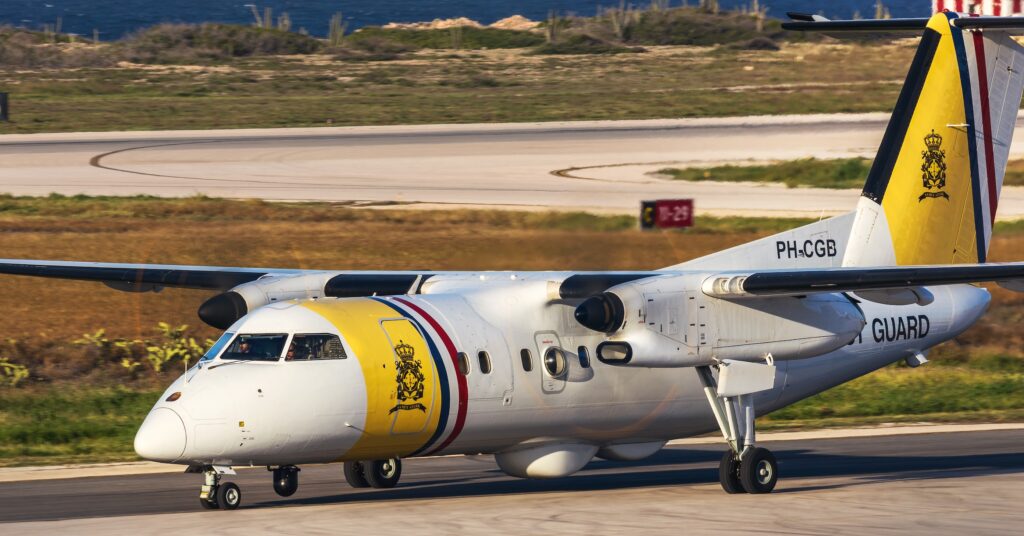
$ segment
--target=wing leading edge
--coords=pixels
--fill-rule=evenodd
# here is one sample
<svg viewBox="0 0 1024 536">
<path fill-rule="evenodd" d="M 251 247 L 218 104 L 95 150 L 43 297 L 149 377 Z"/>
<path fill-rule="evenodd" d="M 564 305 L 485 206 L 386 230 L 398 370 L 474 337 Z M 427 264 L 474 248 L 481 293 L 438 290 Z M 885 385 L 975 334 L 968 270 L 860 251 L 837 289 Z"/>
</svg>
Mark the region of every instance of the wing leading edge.
<svg viewBox="0 0 1024 536">
<path fill-rule="evenodd" d="M 115 289 L 136 292 L 155 290 L 166 287 L 212 290 L 226 290 L 241 284 L 253 281 L 267 275 L 291 275 L 307 272 L 303 270 L 172 265 L 103 263 L 62 261 L 43 261 L 8 259 L 0 259 L 0 274 L 17 275 L 102 282 Z"/>
<path fill-rule="evenodd" d="M 988 263 L 980 264 L 870 268 L 843 268 L 788 271 L 776 271 L 716 274 L 705 279 L 701 290 L 708 296 L 719 298 L 749 298 L 804 295 L 814 293 L 881 291 L 893 289 L 912 289 L 926 286 L 989 282 L 996 282 L 1012 291 L 1024 288 L 1024 263 Z"/>
</svg>

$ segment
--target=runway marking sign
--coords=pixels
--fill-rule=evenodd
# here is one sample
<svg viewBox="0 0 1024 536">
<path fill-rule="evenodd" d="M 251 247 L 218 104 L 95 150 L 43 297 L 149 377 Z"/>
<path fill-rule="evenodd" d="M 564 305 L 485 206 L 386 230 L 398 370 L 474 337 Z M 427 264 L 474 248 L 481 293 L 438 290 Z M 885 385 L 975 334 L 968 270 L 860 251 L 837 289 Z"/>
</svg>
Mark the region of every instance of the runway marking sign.
<svg viewBox="0 0 1024 536">
<path fill-rule="evenodd" d="M 693 199 L 667 199 L 663 200 L 642 201 L 640 219 L 642 229 L 667 228 L 683 228 L 693 226 L 694 216 L 694 206 Z"/>
</svg>

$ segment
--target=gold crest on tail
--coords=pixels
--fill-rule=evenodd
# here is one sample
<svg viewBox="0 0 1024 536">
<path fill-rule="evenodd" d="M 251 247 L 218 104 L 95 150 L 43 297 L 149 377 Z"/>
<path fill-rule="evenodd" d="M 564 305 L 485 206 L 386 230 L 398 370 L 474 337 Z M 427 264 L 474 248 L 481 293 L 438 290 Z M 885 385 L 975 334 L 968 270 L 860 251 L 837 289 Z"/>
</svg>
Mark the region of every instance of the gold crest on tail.
<svg viewBox="0 0 1024 536">
<path fill-rule="evenodd" d="M 920 202 L 927 198 L 944 198 L 949 201 L 949 195 L 943 189 L 946 184 L 946 174 L 947 168 L 945 160 L 945 150 L 941 149 L 942 136 L 933 130 L 923 139 L 928 150 L 922 151 L 923 162 L 921 166 L 923 187 L 927 190 L 918 198 Z M 939 191 L 930 191 L 934 189 Z"/>
</svg>

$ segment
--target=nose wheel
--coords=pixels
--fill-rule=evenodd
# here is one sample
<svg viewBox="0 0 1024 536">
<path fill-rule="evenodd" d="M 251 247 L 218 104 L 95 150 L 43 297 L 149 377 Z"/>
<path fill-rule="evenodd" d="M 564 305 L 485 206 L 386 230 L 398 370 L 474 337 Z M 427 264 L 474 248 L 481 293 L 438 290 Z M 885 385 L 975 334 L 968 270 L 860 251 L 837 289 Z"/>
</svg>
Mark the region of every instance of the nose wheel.
<svg viewBox="0 0 1024 536">
<path fill-rule="evenodd" d="M 200 497 L 199 496 L 201 508 L 210 510 L 217 509 L 233 510 L 238 508 L 241 503 L 241 490 L 234 482 L 220 482 L 223 474 L 235 474 L 231 468 L 215 467 L 209 467 L 204 469 L 204 484 L 201 488 Z"/>
</svg>

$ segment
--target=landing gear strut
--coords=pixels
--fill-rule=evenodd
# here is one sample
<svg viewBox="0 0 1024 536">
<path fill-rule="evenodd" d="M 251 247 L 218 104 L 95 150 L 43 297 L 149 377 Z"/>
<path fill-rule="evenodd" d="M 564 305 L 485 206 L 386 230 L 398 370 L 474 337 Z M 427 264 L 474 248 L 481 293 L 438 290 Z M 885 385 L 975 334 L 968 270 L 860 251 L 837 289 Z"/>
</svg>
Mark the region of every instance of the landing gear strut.
<svg viewBox="0 0 1024 536">
<path fill-rule="evenodd" d="M 223 474 L 235 474 L 231 468 L 209 466 L 202 469 L 204 476 L 204 484 L 201 488 L 200 497 L 200 506 L 205 509 L 218 509 L 232 510 L 238 508 L 241 502 L 241 493 L 239 487 L 231 482 L 220 482 Z M 190 472 L 198 472 L 190 468 Z"/>
<path fill-rule="evenodd" d="M 737 378 L 738 391 L 747 391 L 738 395 L 735 389 L 721 390 L 708 366 L 697 367 L 697 372 L 719 427 L 730 448 L 723 456 L 719 468 L 719 478 L 723 490 L 730 494 L 744 493 L 757 494 L 772 492 L 779 476 L 777 462 L 770 450 L 755 446 L 755 414 L 752 393 L 765 389 L 757 388 L 774 382 L 774 367 L 770 359 L 767 365 L 743 363 L 737 369 L 744 369 L 744 374 L 750 374 L 752 378 Z M 761 371 L 750 367 L 765 367 Z"/>
<path fill-rule="evenodd" d="M 288 497 L 294 494 L 297 490 L 299 484 L 298 475 L 300 469 L 292 465 L 286 465 L 273 469 L 273 489 L 279 496 Z"/>
<path fill-rule="evenodd" d="M 379 488 L 393 488 L 398 482 L 401 475 L 401 459 L 396 457 L 381 460 L 359 461 L 344 462 L 344 472 L 346 480 L 353 488 L 364 488 L 368 487 Z"/>
</svg>

